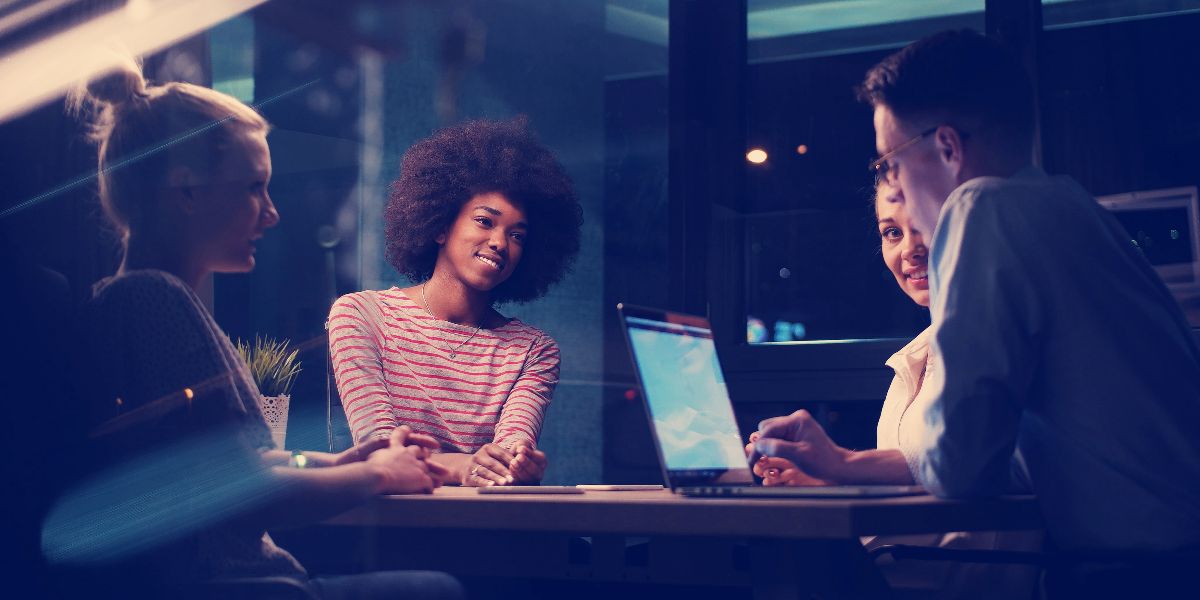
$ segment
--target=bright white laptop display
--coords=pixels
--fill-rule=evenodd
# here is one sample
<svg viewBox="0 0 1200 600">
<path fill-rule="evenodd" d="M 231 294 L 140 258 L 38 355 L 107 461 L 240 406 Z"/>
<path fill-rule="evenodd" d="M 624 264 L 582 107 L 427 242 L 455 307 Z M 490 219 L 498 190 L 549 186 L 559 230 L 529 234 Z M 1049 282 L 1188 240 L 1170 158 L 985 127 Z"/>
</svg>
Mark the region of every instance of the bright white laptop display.
<svg viewBox="0 0 1200 600">
<path fill-rule="evenodd" d="M 626 315 L 626 329 L 648 406 L 653 429 L 661 449 L 661 459 L 669 477 L 710 481 L 730 472 L 744 471 L 743 475 L 732 479 L 748 482 L 753 480 L 748 474 L 745 454 L 710 330 L 705 323 L 691 323 Z"/>
<path fill-rule="evenodd" d="M 672 489 L 685 495 L 708 496 L 784 496 L 807 497 L 892 496 L 924 493 L 918 486 L 756 487 L 744 450 L 745 441 L 739 430 L 709 324 L 705 318 L 655 309 L 618 305 L 626 336 L 637 374 L 664 476 Z"/>
</svg>

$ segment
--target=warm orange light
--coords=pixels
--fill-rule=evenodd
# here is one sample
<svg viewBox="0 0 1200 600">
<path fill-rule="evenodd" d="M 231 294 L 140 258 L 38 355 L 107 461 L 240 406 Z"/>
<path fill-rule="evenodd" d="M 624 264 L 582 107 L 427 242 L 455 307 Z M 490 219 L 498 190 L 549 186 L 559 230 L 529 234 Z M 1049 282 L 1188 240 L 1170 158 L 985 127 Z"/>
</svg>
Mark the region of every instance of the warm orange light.
<svg viewBox="0 0 1200 600">
<path fill-rule="evenodd" d="M 766 151 L 760 148 L 753 148 L 746 153 L 746 158 L 750 163 L 757 164 L 761 164 L 766 162 L 768 158 L 768 155 Z"/>
<path fill-rule="evenodd" d="M 184 388 L 183 392 L 187 400 L 191 401 L 194 397 L 194 393 L 192 389 L 190 388 Z"/>
<path fill-rule="evenodd" d="M 797 154 L 803 155 L 808 153 L 809 147 L 805 144 L 799 144 L 796 149 Z"/>
</svg>

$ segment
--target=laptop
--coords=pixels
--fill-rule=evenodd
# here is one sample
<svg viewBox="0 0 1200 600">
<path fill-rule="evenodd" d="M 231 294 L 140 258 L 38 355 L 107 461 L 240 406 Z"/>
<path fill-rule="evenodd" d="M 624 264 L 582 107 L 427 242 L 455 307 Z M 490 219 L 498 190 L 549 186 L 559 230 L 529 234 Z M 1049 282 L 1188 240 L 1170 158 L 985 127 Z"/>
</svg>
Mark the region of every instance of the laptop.
<svg viewBox="0 0 1200 600">
<path fill-rule="evenodd" d="M 663 310 L 619 304 L 618 310 L 639 383 L 665 480 L 672 491 L 686 496 L 709 497 L 887 497 L 925 494 L 923 487 L 910 485 L 865 485 L 794 487 L 757 485 L 744 451 L 746 439 L 739 430 L 716 351 L 710 324 L 706 318 Z"/>
</svg>

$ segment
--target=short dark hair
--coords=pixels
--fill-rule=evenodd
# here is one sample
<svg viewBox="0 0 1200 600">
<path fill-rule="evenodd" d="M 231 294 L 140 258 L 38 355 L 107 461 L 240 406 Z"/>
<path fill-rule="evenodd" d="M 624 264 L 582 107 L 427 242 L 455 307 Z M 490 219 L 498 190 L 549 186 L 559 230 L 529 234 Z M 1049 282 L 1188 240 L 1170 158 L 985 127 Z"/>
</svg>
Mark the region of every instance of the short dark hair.
<svg viewBox="0 0 1200 600">
<path fill-rule="evenodd" d="M 1034 96 L 1031 78 L 1017 57 L 999 42 L 967 29 L 940 32 L 917 41 L 886 58 L 869 70 L 857 91 L 859 99 L 874 106 L 885 105 L 898 117 L 907 121 L 931 119 L 966 122 L 968 127 L 981 127 L 996 132 L 997 141 L 1011 143 L 1013 148 L 1028 148 L 1032 145 L 1035 123 Z"/>
<path fill-rule="evenodd" d="M 477 120 L 445 128 L 409 147 L 402 158 L 400 177 L 392 183 L 385 212 L 386 259 L 397 271 L 417 282 L 431 278 L 439 249 L 435 238 L 449 229 L 464 203 L 480 194 L 499 193 L 522 206 L 530 227 L 521 260 L 513 274 L 491 292 L 494 303 L 525 302 L 541 297 L 567 273 L 580 247 L 582 209 L 571 181 L 563 166 L 529 129 L 524 117 L 506 121 Z"/>
</svg>

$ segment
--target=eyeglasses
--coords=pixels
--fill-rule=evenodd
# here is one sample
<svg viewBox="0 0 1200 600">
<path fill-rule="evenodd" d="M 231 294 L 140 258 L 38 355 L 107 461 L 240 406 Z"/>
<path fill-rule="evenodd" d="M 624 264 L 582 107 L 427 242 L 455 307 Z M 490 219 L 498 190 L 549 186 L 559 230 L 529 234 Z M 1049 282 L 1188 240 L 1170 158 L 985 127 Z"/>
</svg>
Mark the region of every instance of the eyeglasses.
<svg viewBox="0 0 1200 600">
<path fill-rule="evenodd" d="M 922 132 L 918 135 L 908 140 L 871 162 L 869 168 L 874 177 L 876 185 L 886 181 L 893 184 L 898 169 L 889 166 L 888 161 L 903 151 L 914 145 L 923 139 L 935 133 L 940 125 L 928 129 Z"/>
</svg>

